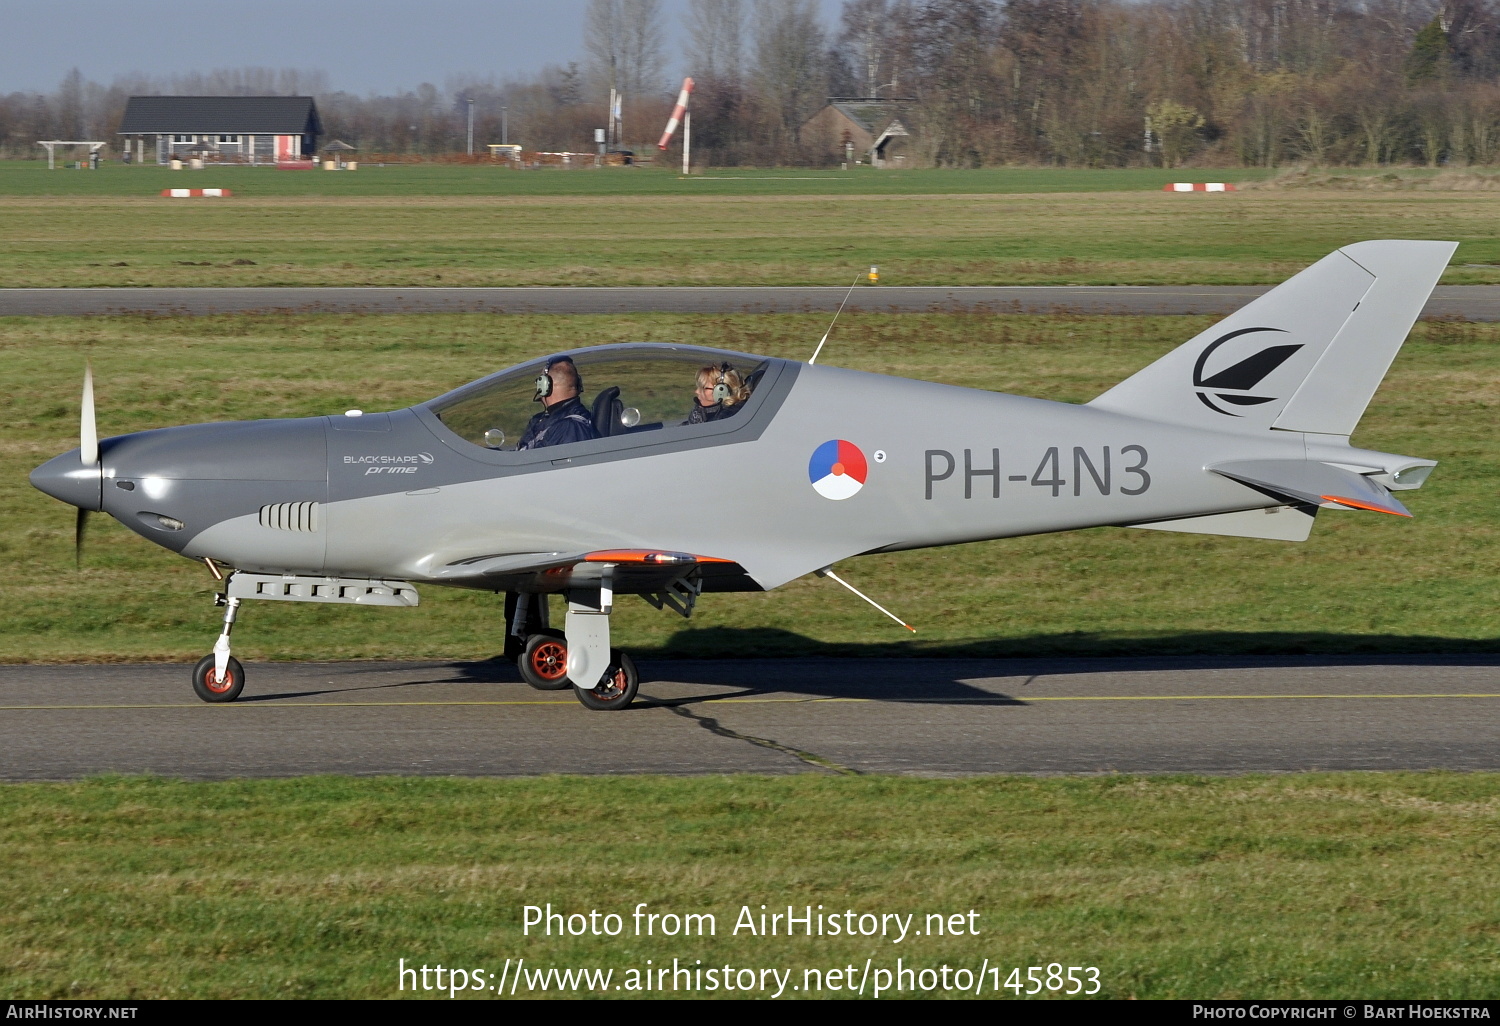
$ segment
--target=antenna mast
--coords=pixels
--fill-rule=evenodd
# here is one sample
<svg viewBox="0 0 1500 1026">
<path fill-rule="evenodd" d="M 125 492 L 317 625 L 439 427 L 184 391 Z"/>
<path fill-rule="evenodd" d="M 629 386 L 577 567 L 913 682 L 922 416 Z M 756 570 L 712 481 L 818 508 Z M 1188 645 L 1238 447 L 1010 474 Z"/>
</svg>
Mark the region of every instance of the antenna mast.
<svg viewBox="0 0 1500 1026">
<path fill-rule="evenodd" d="M 815 572 L 817 576 L 831 579 L 862 599 L 877 610 L 911 632 L 916 634 L 916 629 L 839 577 L 833 572 L 831 567 L 826 567 Z"/>
<path fill-rule="evenodd" d="M 857 276 L 849 289 L 835 314 L 833 319 L 808 362 L 809 365 L 813 365 L 825 344 L 838 318 L 851 295 L 854 289 L 858 285 L 859 277 Z"/>
</svg>

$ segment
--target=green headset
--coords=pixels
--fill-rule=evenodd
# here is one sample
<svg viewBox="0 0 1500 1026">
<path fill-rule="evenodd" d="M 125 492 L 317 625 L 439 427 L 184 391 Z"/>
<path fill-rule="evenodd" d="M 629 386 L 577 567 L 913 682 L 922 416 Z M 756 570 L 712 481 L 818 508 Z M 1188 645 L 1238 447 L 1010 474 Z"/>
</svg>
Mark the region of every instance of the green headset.
<svg viewBox="0 0 1500 1026">
<path fill-rule="evenodd" d="M 726 377 L 734 370 L 728 362 L 724 362 L 719 365 L 717 379 L 713 389 L 713 398 L 715 403 L 721 403 L 728 399 L 732 396 L 732 390 Z"/>
<path fill-rule="evenodd" d="M 551 395 L 554 389 L 554 381 L 550 373 L 551 368 L 560 363 L 566 363 L 573 367 L 577 391 L 580 396 L 583 392 L 583 379 L 575 364 L 570 357 L 563 356 L 554 358 L 547 363 L 545 368 L 535 379 L 535 394 L 532 401 L 539 402 Z"/>
</svg>

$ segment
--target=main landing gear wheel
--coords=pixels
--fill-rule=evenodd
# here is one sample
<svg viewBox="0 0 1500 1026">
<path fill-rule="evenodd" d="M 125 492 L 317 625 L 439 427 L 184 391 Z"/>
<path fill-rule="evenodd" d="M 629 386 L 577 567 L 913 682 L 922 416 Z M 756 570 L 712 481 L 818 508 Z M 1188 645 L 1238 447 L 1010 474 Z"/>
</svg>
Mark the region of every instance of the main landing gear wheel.
<svg viewBox="0 0 1500 1026">
<path fill-rule="evenodd" d="M 564 690 L 572 685 L 567 676 L 567 649 L 564 632 L 550 628 L 541 630 L 528 638 L 523 652 L 518 661 L 518 666 L 524 680 L 532 687 L 543 691 Z"/>
<path fill-rule="evenodd" d="M 612 649 L 610 665 L 596 687 L 588 691 L 574 685 L 574 692 L 581 704 L 590 709 L 606 711 L 623 709 L 629 706 L 637 694 L 639 683 L 638 673 L 631 657 L 620 649 Z"/>
<path fill-rule="evenodd" d="M 233 702 L 240 694 L 245 684 L 245 674 L 241 663 L 234 657 L 229 657 L 223 677 L 217 678 L 215 672 L 215 658 L 211 653 L 198 662 L 194 668 L 192 678 L 194 691 L 204 702 L 215 703 Z"/>
</svg>

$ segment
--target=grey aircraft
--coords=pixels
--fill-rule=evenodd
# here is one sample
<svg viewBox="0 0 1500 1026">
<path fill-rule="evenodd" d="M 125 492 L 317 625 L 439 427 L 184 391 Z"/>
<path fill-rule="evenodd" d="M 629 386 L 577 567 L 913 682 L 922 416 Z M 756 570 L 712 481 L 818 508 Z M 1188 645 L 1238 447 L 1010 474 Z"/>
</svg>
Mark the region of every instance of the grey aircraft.
<svg viewBox="0 0 1500 1026">
<path fill-rule="evenodd" d="M 145 538 L 205 565 L 224 585 L 222 634 L 192 674 L 196 693 L 207 702 L 233 701 L 244 686 L 244 669 L 230 653 L 229 634 L 245 599 L 415 607 L 418 584 L 506 593 L 506 642 L 530 685 L 568 689 L 589 709 L 622 709 L 634 699 L 638 680 L 631 658 L 610 645 L 610 615 L 618 596 L 632 594 L 688 617 L 701 593 L 768 590 L 856 555 L 1109 525 L 1291 541 L 1306 540 L 1320 508 L 1411 514 L 1391 493 L 1420 488 L 1435 462 L 1351 447 L 1348 440 L 1456 246 L 1442 241 L 1369 241 L 1339 249 L 1083 406 L 693 346 L 621 343 L 556 354 L 490 375 L 427 402 L 394 412 L 169 427 L 98 440 L 90 378 L 86 374 L 80 446 L 36 468 L 31 484 L 78 509 L 78 543 L 88 511 L 104 511 Z M 549 622 L 549 596 L 567 603 L 561 632 Z"/>
</svg>

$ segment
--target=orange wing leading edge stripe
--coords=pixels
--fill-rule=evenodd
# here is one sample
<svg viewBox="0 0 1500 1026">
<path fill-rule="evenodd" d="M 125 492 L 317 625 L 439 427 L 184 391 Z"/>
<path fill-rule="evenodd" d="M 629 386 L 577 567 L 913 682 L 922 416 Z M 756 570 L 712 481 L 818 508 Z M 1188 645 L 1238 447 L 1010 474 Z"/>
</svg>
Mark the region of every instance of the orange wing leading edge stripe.
<svg viewBox="0 0 1500 1026">
<path fill-rule="evenodd" d="M 732 560 L 701 556 L 687 553 L 655 550 L 601 550 L 589 553 L 584 556 L 584 562 L 602 562 L 668 565 L 693 562 L 700 563 L 732 563 Z"/>
<path fill-rule="evenodd" d="M 1379 512 L 1411 518 L 1411 514 L 1367 503 L 1349 498 L 1331 495 L 1321 495 L 1322 499 L 1354 508 Z"/>
</svg>

